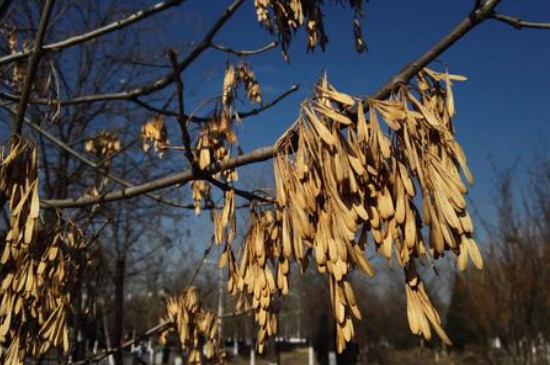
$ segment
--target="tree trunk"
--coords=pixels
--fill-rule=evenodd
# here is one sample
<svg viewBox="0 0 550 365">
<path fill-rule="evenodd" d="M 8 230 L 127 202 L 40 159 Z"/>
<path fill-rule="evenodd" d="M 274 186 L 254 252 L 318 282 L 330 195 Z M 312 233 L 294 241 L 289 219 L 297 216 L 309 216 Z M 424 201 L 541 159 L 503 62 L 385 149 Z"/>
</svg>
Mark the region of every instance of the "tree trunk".
<svg viewBox="0 0 550 365">
<path fill-rule="evenodd" d="M 82 341 L 81 328 L 82 302 L 81 282 L 78 282 L 76 292 L 76 296 L 74 302 L 74 311 L 72 317 L 73 330 L 70 343 L 72 344 L 71 353 L 71 360 L 74 361 L 82 360 L 84 357 L 83 345 Z"/>
<path fill-rule="evenodd" d="M 125 257 L 123 256 L 116 259 L 115 283 L 114 281 L 115 288 L 114 311 L 113 338 L 113 346 L 116 347 L 121 346 L 123 341 L 124 305 L 124 291 L 125 269 Z M 119 351 L 115 353 L 115 365 L 123 365 L 123 351 Z"/>
</svg>

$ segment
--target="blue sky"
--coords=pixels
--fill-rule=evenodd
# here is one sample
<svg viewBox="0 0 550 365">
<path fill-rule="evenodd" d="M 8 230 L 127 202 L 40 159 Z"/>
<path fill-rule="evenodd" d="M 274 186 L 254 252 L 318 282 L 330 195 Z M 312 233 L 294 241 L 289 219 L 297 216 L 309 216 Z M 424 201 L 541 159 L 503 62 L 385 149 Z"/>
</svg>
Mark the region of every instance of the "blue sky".
<svg viewBox="0 0 550 365">
<path fill-rule="evenodd" d="M 490 19 L 469 33 L 431 65 L 432 69 L 443 70 L 447 66 L 451 72 L 466 75 L 469 81 L 455 85 L 455 96 L 458 112 L 455 122 L 458 138 L 465 150 L 477 182 L 469 195 L 483 214 L 491 214 L 494 196 L 495 166 L 501 168 L 530 163 L 537 152 L 544 149 L 550 135 L 550 114 L 548 110 L 550 91 L 550 31 L 525 29 L 520 31 Z M 299 104 L 310 92 L 313 85 L 323 70 L 327 70 L 330 81 L 340 90 L 349 94 L 366 95 L 374 92 L 405 65 L 427 50 L 438 40 L 449 32 L 471 9 L 473 1 L 427 0 L 423 1 L 388 0 L 372 0 L 366 5 L 362 32 L 369 48 L 369 53 L 359 55 L 354 50 L 351 23 L 352 15 L 348 8 L 326 5 L 326 25 L 330 41 L 326 53 L 317 50 L 313 55 L 305 52 L 306 44 L 303 34 L 298 34 L 290 49 L 291 64 L 286 64 L 282 59 L 278 49 L 249 59 L 263 90 L 264 100 L 269 100 L 296 83 L 300 84 L 300 90 L 275 107 L 257 117 L 246 120 L 239 129 L 239 139 L 246 151 L 273 143 L 296 118 Z M 271 36 L 258 25 L 252 1 L 247 1 L 214 40 L 219 43 L 238 49 L 257 48 L 271 41 Z M 191 99 L 195 101 L 220 93 L 226 55 L 214 50 L 203 54 L 201 60 L 184 73 Z M 176 22 L 172 36 L 198 41 L 230 1 L 188 1 L 177 10 L 193 21 Z M 550 21 L 550 2 L 546 0 L 530 0 L 518 1 L 504 0 L 498 8 L 500 12 L 534 21 Z M 527 169 L 520 167 L 517 176 L 525 176 Z"/>
</svg>

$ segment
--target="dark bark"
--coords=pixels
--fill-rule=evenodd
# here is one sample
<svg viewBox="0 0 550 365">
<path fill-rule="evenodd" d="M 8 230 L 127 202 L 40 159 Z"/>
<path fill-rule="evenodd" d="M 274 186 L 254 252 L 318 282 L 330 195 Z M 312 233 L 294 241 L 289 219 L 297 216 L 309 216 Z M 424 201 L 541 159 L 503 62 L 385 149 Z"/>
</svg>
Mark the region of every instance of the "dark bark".
<svg viewBox="0 0 550 365">
<path fill-rule="evenodd" d="M 126 261 L 124 256 L 120 256 L 116 261 L 114 284 L 115 286 L 114 311 L 113 336 L 113 346 L 117 347 L 123 345 L 124 306 L 124 294 L 125 272 Z M 115 364 L 118 365 L 123 365 L 123 352 L 119 351 L 114 354 Z"/>
</svg>

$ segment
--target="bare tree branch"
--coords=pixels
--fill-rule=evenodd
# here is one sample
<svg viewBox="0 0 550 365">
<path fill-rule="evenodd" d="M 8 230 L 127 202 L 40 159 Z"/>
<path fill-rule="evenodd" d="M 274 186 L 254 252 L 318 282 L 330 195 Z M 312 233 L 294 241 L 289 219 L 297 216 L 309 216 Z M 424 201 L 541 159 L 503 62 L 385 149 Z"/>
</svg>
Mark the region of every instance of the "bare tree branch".
<svg viewBox="0 0 550 365">
<path fill-rule="evenodd" d="M 92 358 L 74 362 L 71 364 L 76 365 L 81 365 L 94 363 L 98 363 L 102 360 L 110 355 L 114 354 L 123 350 L 143 340 L 161 332 L 165 330 L 174 325 L 173 321 L 165 321 L 147 330 L 144 334 L 124 343 L 120 346 L 115 348 L 110 349 L 99 355 L 95 356 Z"/>
<path fill-rule="evenodd" d="M 110 223 L 109 221 L 105 221 L 100 227 L 87 241 L 83 246 L 82 249 L 85 250 L 90 246 L 100 237 L 101 233 L 106 226 Z"/>
<path fill-rule="evenodd" d="M 37 33 L 35 37 L 31 56 L 26 69 L 23 87 L 16 114 L 13 128 L 14 134 L 21 134 L 22 127 L 25 114 L 28 103 L 31 90 L 36 72 L 40 59 L 41 49 L 46 31 L 53 6 L 55 0 L 47 0 L 43 9 Z"/>
<path fill-rule="evenodd" d="M 149 111 L 166 116 L 172 116 L 177 117 L 178 113 L 173 111 L 166 108 L 158 108 L 151 105 L 150 104 L 143 101 L 136 97 L 137 98 L 134 98 L 130 99 L 130 101 L 143 108 Z"/>
<path fill-rule="evenodd" d="M 186 284 L 184 288 L 189 288 L 193 284 L 204 264 L 207 260 L 215 241 L 214 237 L 211 237 L 209 245 L 204 249 L 203 255 L 195 270 L 193 274 Z"/>
<path fill-rule="evenodd" d="M 262 107 L 255 108 L 251 110 L 247 111 L 241 113 L 237 112 L 236 113 L 240 119 L 244 119 L 248 117 L 257 115 L 266 110 L 270 108 L 278 103 L 289 95 L 295 92 L 299 89 L 299 84 L 294 84 L 286 91 L 270 102 L 261 106 Z"/>
<path fill-rule="evenodd" d="M 474 3 L 474 10 L 480 7 L 481 5 L 481 0 L 475 0 Z"/>
<path fill-rule="evenodd" d="M 85 33 L 71 37 L 61 41 L 45 45 L 42 48 L 43 51 L 59 51 L 66 48 L 83 43 L 128 26 L 134 23 L 156 14 L 162 11 L 178 5 L 187 0 L 171 0 L 169 1 L 161 1 L 146 9 L 140 10 L 128 16 L 101 27 Z M 29 51 L 20 51 L 0 58 L 0 65 L 6 64 L 29 56 L 33 52 Z M 8 3 L 12 1 L 5 1 L 1 4 Z"/>
<path fill-rule="evenodd" d="M 71 105 L 104 101 L 123 100 L 134 99 L 140 96 L 148 95 L 156 91 L 162 90 L 175 81 L 175 73 L 171 72 L 163 77 L 147 85 L 130 90 L 123 91 L 112 93 L 78 96 L 69 100 L 53 100 L 45 98 L 40 98 L 32 99 L 30 103 L 48 105 L 52 103 L 57 103 L 60 105 Z M 191 64 L 210 46 L 211 40 L 244 1 L 245 0 L 235 0 L 217 20 L 205 36 L 190 53 L 184 60 L 179 63 L 176 72 L 180 73 L 184 70 Z M 19 96 L 1 92 L 0 97 L 6 100 L 15 101 L 19 101 Z"/>
<path fill-rule="evenodd" d="M 428 51 L 415 61 L 411 63 L 381 89 L 371 97 L 380 100 L 389 97 L 396 87 L 407 82 L 419 71 L 426 66 L 443 52 L 476 26 L 489 17 L 501 0 L 488 0 L 478 9 L 474 11 L 462 21 L 447 35 L 438 42 Z M 97 197 L 85 197 L 44 201 L 44 204 L 54 207 L 63 208 L 76 207 L 131 198 L 152 191 L 178 184 L 182 184 L 200 178 L 191 169 L 179 173 L 154 180 L 143 184 L 120 190 L 107 193 Z M 276 145 L 260 148 L 250 153 L 235 157 L 224 164 L 215 163 L 206 168 L 205 172 L 212 174 L 225 170 L 271 159 L 276 154 Z M 366 108 L 368 104 L 365 99 Z"/>
<path fill-rule="evenodd" d="M 236 50 L 229 47 L 213 43 L 209 45 L 214 49 L 233 54 L 241 56 L 254 55 L 263 53 L 267 51 L 276 47 L 277 47 L 278 43 L 277 41 L 273 41 L 265 46 L 255 50 Z"/>
<path fill-rule="evenodd" d="M 45 130 L 31 121 L 27 118 L 24 118 L 24 123 L 53 143 L 56 147 L 65 151 L 74 157 L 95 170 L 105 177 L 125 187 L 132 187 L 133 185 L 129 182 L 108 171 L 102 167 L 103 163 L 108 160 L 105 159 L 98 163 L 93 162 Z M 175 207 L 187 209 L 193 209 L 195 208 L 193 204 L 186 204 L 172 200 L 169 200 L 155 194 L 147 193 L 147 196 L 159 202 Z M 2 107 L 15 115 L 15 111 L 5 106 Z"/>
<path fill-rule="evenodd" d="M 237 115 L 240 119 L 244 119 L 248 117 L 258 115 L 262 112 L 274 106 L 291 94 L 295 92 L 299 89 L 299 85 L 296 84 L 291 86 L 288 90 L 284 92 L 271 101 L 259 107 L 246 111 L 240 112 L 236 111 L 233 116 L 234 119 Z M 157 108 L 149 104 L 144 102 L 137 98 L 130 100 L 133 102 L 150 111 L 167 116 L 172 116 L 177 117 L 178 113 L 174 111 L 163 108 Z M 189 121 L 200 123 L 205 123 L 210 121 L 210 118 L 202 116 L 192 116 Z"/>
<path fill-rule="evenodd" d="M 466 34 L 493 14 L 495 7 L 503 0 L 488 0 L 475 9 L 466 17 L 448 34 L 439 41 L 426 52 L 416 60 L 410 63 L 391 79 L 387 84 L 370 98 L 374 99 L 381 100 L 388 98 L 398 85 L 406 83 L 416 74 L 434 60 L 441 54 Z M 368 102 L 366 99 L 363 104 L 368 110 Z"/>
<path fill-rule="evenodd" d="M 178 65 L 177 54 L 174 50 L 169 50 L 168 55 L 169 59 L 172 64 L 174 71 L 175 78 L 174 83 L 175 83 L 178 97 L 178 110 L 177 117 L 180 127 L 184 148 L 185 154 L 190 164 L 193 169 L 197 169 L 197 165 L 193 153 L 191 143 L 191 137 L 189 133 L 188 126 L 189 119 L 187 115 L 185 115 L 184 100 L 184 95 L 183 82 L 181 76 L 178 72 Z"/>
<path fill-rule="evenodd" d="M 46 200 L 42 202 L 46 207 L 70 208 L 86 206 L 94 204 L 110 202 L 130 198 L 175 185 L 186 183 L 193 180 L 202 179 L 202 177 L 190 169 L 182 172 L 157 179 L 138 185 L 102 194 L 95 197 L 85 196 L 77 198 Z M 229 169 L 271 159 L 275 151 L 275 146 L 268 146 L 253 151 L 253 152 L 235 157 L 224 163 L 213 163 L 208 168 L 204 169 L 204 173 L 212 174 Z"/>
<path fill-rule="evenodd" d="M 226 313 L 221 316 L 223 318 L 229 318 L 238 316 L 250 313 L 250 312 L 254 311 L 254 308 L 250 307 L 240 310 L 239 310 L 232 312 Z"/>
<path fill-rule="evenodd" d="M 204 172 L 200 167 L 195 158 L 191 144 L 191 137 L 188 129 L 189 117 L 185 114 L 184 107 L 184 97 L 183 82 L 180 75 L 177 71 L 177 66 L 178 64 L 176 51 L 171 50 L 169 53 L 169 58 L 174 68 L 174 74 L 177 76 L 175 81 L 178 97 L 178 114 L 177 118 L 179 122 L 181 131 L 185 154 L 187 159 L 189 162 L 193 173 L 216 186 L 224 191 L 228 191 L 233 190 L 236 194 L 249 200 L 256 200 L 264 202 L 273 202 L 273 199 L 266 198 L 243 190 L 237 189 L 223 182 L 219 181 L 209 174 Z"/>
<path fill-rule="evenodd" d="M 266 197 L 255 194 L 251 192 L 239 189 L 236 188 L 220 181 L 205 173 L 204 174 L 203 178 L 207 181 L 211 183 L 219 188 L 224 191 L 228 191 L 233 190 L 235 194 L 244 198 L 250 201 L 260 201 L 266 203 L 274 203 L 275 199 L 271 197 Z"/>
<path fill-rule="evenodd" d="M 503 22 L 519 30 L 524 28 L 543 29 L 550 29 L 550 22 L 537 22 L 525 21 L 519 18 L 506 15 L 497 13 L 494 13 L 492 16 L 493 19 Z"/>
</svg>

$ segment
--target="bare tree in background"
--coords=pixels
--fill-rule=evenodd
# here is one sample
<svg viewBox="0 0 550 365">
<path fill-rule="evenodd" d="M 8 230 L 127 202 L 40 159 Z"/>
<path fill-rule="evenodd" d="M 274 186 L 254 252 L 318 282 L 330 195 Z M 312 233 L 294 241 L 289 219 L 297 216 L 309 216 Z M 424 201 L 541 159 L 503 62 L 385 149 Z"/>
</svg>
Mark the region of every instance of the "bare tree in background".
<svg viewBox="0 0 550 365">
<path fill-rule="evenodd" d="M 449 325 L 461 345 L 480 343 L 485 346 L 495 346 L 495 341 L 500 342 L 506 356 L 500 360 L 518 364 L 532 364 L 547 363 L 549 334 L 546 324 L 550 317 L 550 311 L 548 307 L 550 288 L 549 274 L 547 265 L 550 243 L 548 234 L 549 230 L 550 165 L 547 159 L 540 158 L 534 165 L 536 169 L 532 171 L 521 195 L 514 194 L 513 186 L 518 184 L 516 170 L 510 170 L 498 176 L 499 187 L 496 199 L 496 225 L 488 225 L 488 241 L 487 252 L 491 254 L 492 259 L 482 272 L 468 273 L 466 277 L 458 276 L 455 281 L 452 301 L 449 311 Z"/>
</svg>

